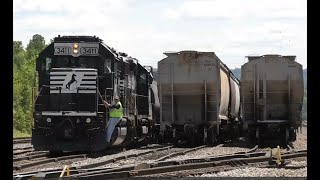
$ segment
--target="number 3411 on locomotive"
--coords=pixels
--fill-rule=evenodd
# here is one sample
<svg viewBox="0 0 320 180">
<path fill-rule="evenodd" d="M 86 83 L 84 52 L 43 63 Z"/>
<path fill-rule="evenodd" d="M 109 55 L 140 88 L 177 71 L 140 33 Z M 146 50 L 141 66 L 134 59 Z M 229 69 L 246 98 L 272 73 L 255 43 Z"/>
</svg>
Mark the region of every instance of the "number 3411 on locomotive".
<svg viewBox="0 0 320 180">
<path fill-rule="evenodd" d="M 71 55 L 75 57 L 82 55 L 91 56 L 98 56 L 99 52 L 99 44 L 97 43 L 83 43 L 85 44 L 79 43 L 81 44 L 73 43 L 55 43 L 54 46 L 54 55 Z"/>
</svg>

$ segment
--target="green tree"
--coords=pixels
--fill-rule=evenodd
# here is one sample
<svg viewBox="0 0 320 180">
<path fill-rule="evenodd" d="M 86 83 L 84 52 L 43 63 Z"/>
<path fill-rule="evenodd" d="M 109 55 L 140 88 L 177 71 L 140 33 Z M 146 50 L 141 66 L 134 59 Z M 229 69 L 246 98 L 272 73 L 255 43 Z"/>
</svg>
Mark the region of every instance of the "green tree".
<svg viewBox="0 0 320 180">
<path fill-rule="evenodd" d="M 35 67 L 36 59 L 40 52 L 46 47 L 44 38 L 40 34 L 35 34 L 29 42 L 25 51 L 20 41 L 13 41 L 13 68 L 14 72 L 13 77 L 13 112 L 13 127 L 19 131 L 26 132 L 30 133 L 31 131 L 33 121 L 32 120 L 32 90 L 34 83 Z"/>
<path fill-rule="evenodd" d="M 27 59 L 35 61 L 35 59 L 38 55 L 46 46 L 44 37 L 38 34 L 35 34 L 29 42 L 29 43 L 26 48 L 27 54 Z"/>
<path fill-rule="evenodd" d="M 24 62 L 25 56 L 24 58 L 25 54 L 25 50 L 24 49 L 21 41 L 13 41 L 13 65 L 17 67 L 17 68 L 21 68 L 21 66 Z"/>
</svg>

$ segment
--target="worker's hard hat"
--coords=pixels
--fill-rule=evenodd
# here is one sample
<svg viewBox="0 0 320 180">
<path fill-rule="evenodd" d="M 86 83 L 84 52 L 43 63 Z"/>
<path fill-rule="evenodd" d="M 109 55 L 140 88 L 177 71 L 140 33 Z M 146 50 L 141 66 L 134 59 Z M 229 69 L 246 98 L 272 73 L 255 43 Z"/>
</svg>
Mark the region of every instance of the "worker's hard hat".
<svg viewBox="0 0 320 180">
<path fill-rule="evenodd" d="M 115 96 L 114 98 L 115 100 L 119 100 L 119 96 Z"/>
</svg>

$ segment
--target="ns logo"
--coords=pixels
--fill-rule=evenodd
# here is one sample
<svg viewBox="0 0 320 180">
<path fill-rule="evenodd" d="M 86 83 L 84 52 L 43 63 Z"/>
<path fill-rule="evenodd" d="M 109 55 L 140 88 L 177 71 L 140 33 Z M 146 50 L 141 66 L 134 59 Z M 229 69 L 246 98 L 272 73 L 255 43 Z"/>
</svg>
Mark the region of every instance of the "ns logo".
<svg viewBox="0 0 320 180">
<path fill-rule="evenodd" d="M 77 82 L 76 78 L 75 80 L 76 74 L 72 74 L 70 81 L 65 85 L 65 89 L 69 89 L 70 91 L 70 87 L 74 82 L 77 83 Z"/>
</svg>

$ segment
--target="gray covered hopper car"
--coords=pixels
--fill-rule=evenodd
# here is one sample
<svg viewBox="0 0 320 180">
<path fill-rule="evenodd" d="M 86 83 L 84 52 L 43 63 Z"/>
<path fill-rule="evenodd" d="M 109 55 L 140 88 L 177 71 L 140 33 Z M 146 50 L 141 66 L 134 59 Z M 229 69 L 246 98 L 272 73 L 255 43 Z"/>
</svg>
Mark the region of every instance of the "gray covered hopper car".
<svg viewBox="0 0 320 180">
<path fill-rule="evenodd" d="M 158 62 L 160 109 L 160 119 L 161 129 L 166 139 L 174 139 L 175 141 L 194 142 L 207 142 L 211 144 L 215 143 L 218 139 L 231 138 L 237 133 L 240 122 L 240 97 L 239 82 L 226 65 L 221 62 L 214 52 L 182 51 L 178 52 L 164 53 L 167 57 Z"/>
<path fill-rule="evenodd" d="M 241 67 L 241 88 L 242 108 L 244 123 L 244 127 L 248 135 L 249 139 L 260 144 L 266 143 L 266 140 L 272 140 L 269 142 L 278 142 L 286 144 L 296 139 L 296 130 L 301 124 L 301 114 L 304 92 L 303 76 L 302 65 L 295 61 L 296 56 L 266 55 L 262 56 L 248 56 L 248 62 Z"/>
</svg>

